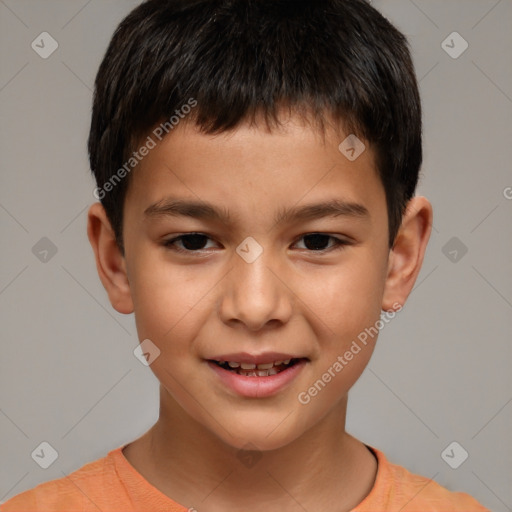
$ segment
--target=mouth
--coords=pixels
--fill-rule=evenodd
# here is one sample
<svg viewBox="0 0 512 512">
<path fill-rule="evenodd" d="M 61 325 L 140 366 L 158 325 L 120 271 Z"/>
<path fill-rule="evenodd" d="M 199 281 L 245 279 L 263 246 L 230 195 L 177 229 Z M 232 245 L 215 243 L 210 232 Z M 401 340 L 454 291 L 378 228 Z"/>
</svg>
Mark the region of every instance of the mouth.
<svg viewBox="0 0 512 512">
<path fill-rule="evenodd" d="M 310 360 L 304 357 L 293 357 L 289 354 L 273 353 L 267 353 L 260 355 L 251 355 L 247 353 L 240 353 L 236 354 L 226 354 L 213 359 L 207 359 L 206 361 L 221 385 L 232 393 L 247 398 L 265 398 L 273 396 L 292 386 L 293 382 L 302 374 Z"/>
<path fill-rule="evenodd" d="M 286 359 L 270 361 L 270 362 L 255 364 L 257 363 L 252 363 L 235 361 L 209 360 L 212 363 L 223 369 L 232 373 L 247 377 L 267 377 L 276 375 L 294 366 L 302 361 L 306 361 L 306 358 L 290 358 Z"/>
</svg>

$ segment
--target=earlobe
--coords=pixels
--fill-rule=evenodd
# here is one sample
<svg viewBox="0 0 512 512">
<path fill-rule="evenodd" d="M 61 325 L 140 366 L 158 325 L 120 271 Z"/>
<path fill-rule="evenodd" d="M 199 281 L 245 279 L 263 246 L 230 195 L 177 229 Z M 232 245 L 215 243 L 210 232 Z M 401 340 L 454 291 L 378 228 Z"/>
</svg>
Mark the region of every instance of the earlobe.
<svg viewBox="0 0 512 512">
<path fill-rule="evenodd" d="M 101 203 L 95 203 L 90 208 L 88 214 L 88 224 L 87 231 L 88 237 L 94 252 L 98 274 L 103 285 L 107 292 L 112 306 L 120 313 L 128 314 L 133 312 L 133 303 L 128 279 L 126 269 L 125 259 L 120 250 L 117 244 L 114 233 L 105 211 Z"/>
<path fill-rule="evenodd" d="M 403 306 L 413 287 L 421 269 L 428 241 L 430 237 L 433 217 L 432 206 L 425 197 L 419 196 L 412 198 L 407 205 L 395 243 L 389 255 L 388 268 L 382 304 L 382 309 L 387 311 L 399 309 L 398 305 Z"/>
</svg>

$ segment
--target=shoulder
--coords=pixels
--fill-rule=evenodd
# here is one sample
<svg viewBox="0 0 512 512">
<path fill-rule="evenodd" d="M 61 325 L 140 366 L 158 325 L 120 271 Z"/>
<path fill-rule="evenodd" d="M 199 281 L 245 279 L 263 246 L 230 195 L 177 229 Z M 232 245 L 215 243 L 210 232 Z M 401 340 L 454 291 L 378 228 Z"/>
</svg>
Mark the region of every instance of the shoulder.
<svg viewBox="0 0 512 512">
<path fill-rule="evenodd" d="M 392 484 L 395 489 L 397 494 L 404 502 L 404 507 L 403 512 L 416 511 L 420 510 L 425 511 L 430 510 L 438 512 L 445 511 L 456 512 L 489 512 L 471 496 L 467 493 L 450 491 L 433 480 L 416 474 L 411 473 L 404 467 L 389 463 Z"/>
<path fill-rule="evenodd" d="M 113 454 L 122 448 L 119 448 L 110 452 L 104 457 L 86 464 L 79 469 L 64 477 L 40 484 L 15 496 L 0 506 L 0 512 L 32 512 L 41 511 L 48 512 L 95 511 L 108 501 L 109 494 L 115 492 L 118 496 L 123 487 L 116 474 Z"/>
<path fill-rule="evenodd" d="M 490 512 L 468 494 L 460 492 L 453 492 L 443 487 L 433 480 L 412 473 L 403 467 L 389 462 L 383 453 L 371 447 L 378 460 L 378 470 L 374 487 L 367 497 L 353 512 L 373 512 L 377 510 L 399 510 L 403 512 Z"/>
</svg>

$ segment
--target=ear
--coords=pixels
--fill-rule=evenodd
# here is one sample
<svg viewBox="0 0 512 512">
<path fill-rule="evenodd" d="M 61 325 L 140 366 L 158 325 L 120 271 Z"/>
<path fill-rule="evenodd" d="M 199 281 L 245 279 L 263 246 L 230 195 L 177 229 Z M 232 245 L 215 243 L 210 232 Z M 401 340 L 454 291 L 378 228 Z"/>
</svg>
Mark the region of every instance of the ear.
<svg viewBox="0 0 512 512">
<path fill-rule="evenodd" d="M 88 237 L 94 252 L 98 274 L 102 283 L 108 294 L 111 303 L 115 310 L 121 313 L 128 314 L 133 312 L 133 305 L 127 273 L 125 259 L 120 250 L 117 244 L 113 230 L 102 205 L 98 202 L 91 206 L 88 213 L 88 224 L 87 231 Z"/>
<path fill-rule="evenodd" d="M 418 196 L 411 199 L 408 203 L 394 245 L 389 254 L 388 268 L 383 297 L 382 309 L 388 311 L 400 309 L 405 303 L 413 287 L 421 268 L 428 241 L 430 237 L 433 217 L 432 206 L 425 197 Z"/>
</svg>

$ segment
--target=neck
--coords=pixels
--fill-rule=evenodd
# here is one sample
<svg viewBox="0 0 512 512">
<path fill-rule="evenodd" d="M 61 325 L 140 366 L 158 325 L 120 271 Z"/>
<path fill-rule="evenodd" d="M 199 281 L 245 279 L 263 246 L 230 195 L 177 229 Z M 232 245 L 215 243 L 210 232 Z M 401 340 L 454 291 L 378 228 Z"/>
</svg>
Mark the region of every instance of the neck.
<svg viewBox="0 0 512 512">
<path fill-rule="evenodd" d="M 343 398 L 322 420 L 287 445 L 273 450 L 246 452 L 227 444 L 187 414 L 161 386 L 159 420 L 144 436 L 125 448 L 124 453 L 129 462 L 153 485 L 177 502 L 204 512 L 242 510 L 250 502 L 252 511 L 267 510 L 270 502 L 281 510 L 317 509 L 342 511 L 351 509 L 361 502 L 370 491 L 375 479 L 376 461 L 364 445 L 345 432 L 347 397 Z"/>
</svg>

